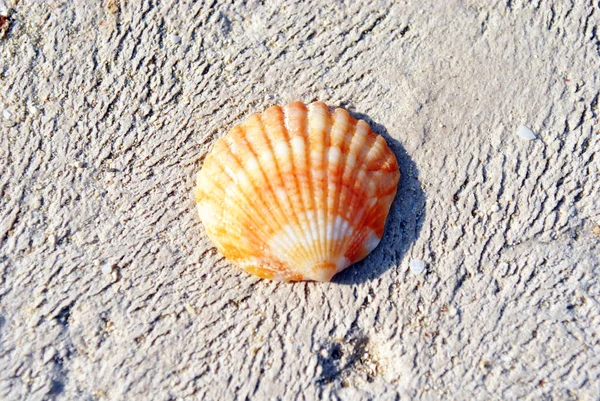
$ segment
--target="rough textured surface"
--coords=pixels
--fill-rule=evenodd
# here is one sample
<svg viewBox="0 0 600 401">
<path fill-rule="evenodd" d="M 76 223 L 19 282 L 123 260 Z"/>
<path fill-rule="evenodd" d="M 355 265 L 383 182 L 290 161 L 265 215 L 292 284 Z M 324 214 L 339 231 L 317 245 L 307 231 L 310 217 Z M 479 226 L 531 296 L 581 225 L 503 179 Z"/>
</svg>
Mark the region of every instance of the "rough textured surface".
<svg viewBox="0 0 600 401">
<path fill-rule="evenodd" d="M 600 5 L 596 0 L 381 2 L 321 2 L 320 7 L 297 3 L 149 1 L 117 0 L 86 2 L 0 0 L 0 14 L 6 15 L 0 53 L 0 400 L 242 399 L 491 399 L 591 399 L 600 394 L 600 182 L 599 175 Z M 263 282 L 229 267 L 207 240 L 189 196 L 195 175 L 212 143 L 246 115 L 294 99 L 340 105 L 373 123 L 397 154 L 403 175 L 384 239 L 372 255 L 328 284 Z M 428 265 L 421 275 L 409 273 L 410 258 L 424 259 Z M 514 134 L 521 124 L 531 128 L 538 139 L 526 142 Z"/>
</svg>

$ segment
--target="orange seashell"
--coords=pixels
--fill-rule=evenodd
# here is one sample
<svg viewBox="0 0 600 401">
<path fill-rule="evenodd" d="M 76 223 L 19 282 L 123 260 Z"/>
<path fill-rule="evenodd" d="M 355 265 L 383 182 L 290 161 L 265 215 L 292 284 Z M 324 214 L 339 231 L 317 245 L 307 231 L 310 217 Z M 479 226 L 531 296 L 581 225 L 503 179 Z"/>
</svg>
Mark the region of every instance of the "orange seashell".
<svg viewBox="0 0 600 401">
<path fill-rule="evenodd" d="M 263 278 L 290 281 L 306 280 L 327 281 L 353 263 L 366 257 L 378 244 L 382 236 L 389 209 L 396 192 L 400 174 L 396 158 L 382 137 L 373 133 L 366 122 L 352 118 L 346 110 L 329 108 L 321 101 L 306 105 L 300 102 L 293 102 L 284 107 L 273 106 L 261 114 L 254 114 L 217 141 L 197 176 L 197 184 L 194 194 L 200 217 L 209 236 L 222 254 L 250 273 Z"/>
</svg>

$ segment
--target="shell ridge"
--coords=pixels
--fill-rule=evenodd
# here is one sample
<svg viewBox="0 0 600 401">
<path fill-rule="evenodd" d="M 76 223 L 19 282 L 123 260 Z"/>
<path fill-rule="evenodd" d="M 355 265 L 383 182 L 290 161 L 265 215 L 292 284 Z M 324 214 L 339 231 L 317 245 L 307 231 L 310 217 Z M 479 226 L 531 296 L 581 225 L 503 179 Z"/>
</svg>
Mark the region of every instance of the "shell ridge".
<svg viewBox="0 0 600 401">
<path fill-rule="evenodd" d="M 250 240 L 244 240 L 243 233 L 239 230 L 228 230 L 225 232 L 222 230 L 211 228 L 207 228 L 206 233 L 212 240 L 219 239 L 219 241 L 215 241 L 220 252 L 226 256 L 234 260 L 238 259 L 236 255 L 241 251 L 244 251 L 251 254 L 254 254 L 254 243 Z M 226 224 L 231 221 L 228 219 L 221 220 Z"/>
<path fill-rule="evenodd" d="M 355 236 L 360 232 L 363 227 L 358 223 L 361 223 L 367 207 L 368 201 L 370 197 L 367 191 L 370 177 L 366 170 L 366 165 L 365 160 L 377 137 L 371 130 L 367 123 L 359 119 L 356 125 L 355 135 L 352 138 L 360 138 L 361 142 L 354 148 L 358 150 L 358 155 L 356 159 L 356 168 L 354 169 L 352 178 L 350 182 L 351 192 L 351 197 L 349 203 L 354 211 L 353 216 L 343 238 L 345 243 L 344 246 L 345 250 L 344 254 L 346 254 Z M 352 233 L 347 232 L 352 228 Z"/>
<path fill-rule="evenodd" d="M 272 233 L 282 232 L 285 225 L 285 216 L 277 211 L 281 211 L 282 208 L 270 182 L 269 176 L 260 162 L 260 158 L 251 141 L 246 136 L 242 139 L 251 156 L 256 162 L 261 176 L 259 177 L 266 188 L 261 186 L 257 186 L 253 183 L 257 196 L 254 194 L 249 194 L 248 198 L 262 198 L 266 195 L 269 199 L 265 202 L 266 208 L 259 208 L 255 209 L 256 214 L 262 215 L 266 224 L 272 228 Z M 282 249 L 289 249 L 293 247 L 293 241 L 287 236 L 273 236 L 272 234 L 268 236 Z M 246 131 L 248 128 L 245 123 L 240 126 Z M 263 129 L 261 129 L 256 132 L 264 135 Z M 277 224 L 274 226 L 268 222 L 272 221 Z M 263 241 L 262 246 L 266 245 Z"/>
<path fill-rule="evenodd" d="M 341 199 L 341 195 L 344 185 L 343 174 L 345 169 L 337 167 L 337 179 L 335 186 L 338 190 L 334 191 L 334 195 L 332 207 L 332 215 L 335 216 L 331 225 L 331 237 L 336 239 L 332 247 L 332 253 L 337 256 L 341 254 L 339 244 L 343 241 L 341 235 L 343 226 L 342 221 L 345 217 L 340 213 Z M 345 166 L 346 164 L 347 152 L 345 152 L 347 138 L 349 132 L 352 128 L 347 114 L 344 114 L 343 109 L 335 109 L 334 114 L 332 132 L 337 133 L 341 139 L 339 154 L 338 166 Z M 334 129 L 342 124 L 343 120 L 343 128 L 339 128 L 339 133 Z M 337 115 L 341 113 L 341 117 Z"/>
<path fill-rule="evenodd" d="M 239 210 L 247 212 L 245 215 L 248 222 L 253 224 L 253 229 L 268 236 L 268 231 L 265 230 L 266 227 L 270 227 L 262 215 L 257 213 L 252 213 L 253 210 L 260 209 L 260 206 L 265 206 L 263 197 L 258 197 L 248 196 L 248 195 L 243 188 L 241 188 L 242 194 L 246 195 L 246 198 L 251 200 L 247 203 L 242 201 L 239 197 L 228 196 L 225 188 L 210 175 L 205 178 L 213 184 L 211 189 L 216 192 L 219 191 L 225 195 L 222 199 L 226 199 L 226 204 L 230 203 L 236 206 L 236 210 Z M 228 175 L 228 171 L 222 163 L 226 158 L 217 158 L 215 161 L 215 168 L 218 168 L 218 172 L 226 174 L 228 178 L 233 179 Z M 228 146 L 226 151 L 229 153 L 229 157 L 236 163 L 242 166 L 237 156 L 231 152 L 230 148 Z M 224 213 L 223 221 L 231 221 L 230 223 L 235 223 L 235 220 L 230 220 L 231 214 Z M 243 226 L 243 224 L 237 224 L 229 224 L 228 227 Z M 253 189 L 257 189 L 251 179 Z M 239 169 L 245 172 L 243 168 Z"/>
<path fill-rule="evenodd" d="M 340 157 L 339 150 L 334 153 L 333 149 L 339 149 L 335 144 L 336 139 L 340 135 L 336 130 L 339 124 L 334 111 L 327 109 L 329 121 L 328 127 L 326 156 L 327 164 L 326 170 L 327 174 L 326 185 L 327 183 L 326 194 L 325 220 L 327 225 L 326 230 L 326 240 L 324 252 L 332 259 L 338 256 L 335 252 L 336 237 L 334 236 L 335 232 L 335 228 L 337 221 L 337 210 L 334 205 L 336 205 L 340 186 L 339 173 Z"/>
<path fill-rule="evenodd" d="M 368 163 L 366 161 L 376 141 L 376 137 L 368 134 L 373 134 L 367 127 L 366 142 L 361 148 L 360 154 L 358 159 L 358 163 L 361 167 L 358 174 L 365 173 L 364 179 L 356 183 L 359 185 L 358 191 L 354 191 L 364 200 L 357 206 L 359 207 L 352 220 L 352 226 L 358 229 L 348 238 L 348 246 L 351 246 L 357 235 L 365 235 L 364 228 L 364 224 L 369 214 L 370 208 L 374 205 L 371 205 L 372 195 L 368 190 L 372 177 L 367 170 Z M 357 176 L 357 180 L 361 179 Z"/>
<path fill-rule="evenodd" d="M 325 228 L 325 232 L 326 240 L 324 244 L 324 255 L 327 255 L 329 259 L 336 256 L 332 253 L 333 231 L 333 223 L 332 218 L 335 215 L 329 213 L 329 201 L 331 194 L 337 192 L 336 190 L 330 191 L 330 180 L 336 179 L 334 177 L 329 177 L 332 171 L 329 167 L 330 163 L 337 164 L 337 162 L 331 150 L 332 142 L 332 133 L 334 121 L 333 115 L 331 110 L 325 106 L 327 111 L 327 118 L 328 120 L 326 134 L 326 145 L 325 160 L 326 176 L 324 192 L 325 194 L 325 205 L 324 210 L 326 227 Z"/>
<path fill-rule="evenodd" d="M 337 230 L 338 241 L 335 248 L 335 253 L 338 255 L 344 255 L 344 237 L 351 222 L 347 219 L 342 210 L 342 202 L 347 203 L 347 199 L 349 188 L 344 179 L 349 164 L 348 159 L 353 136 L 356 130 L 356 126 L 355 122 L 345 110 L 340 109 L 344 116 L 348 125 L 345 130 L 344 134 L 344 138 L 341 149 L 342 159 L 342 171 L 340 171 L 340 187 L 341 189 L 337 195 L 338 199 L 336 208 L 339 219 Z"/>
<path fill-rule="evenodd" d="M 330 226 L 328 208 L 330 172 L 329 167 L 330 160 L 329 158 L 331 146 L 331 133 L 333 125 L 333 120 L 331 112 L 324 103 L 319 102 L 319 107 L 324 110 L 323 117 L 325 121 L 324 125 L 323 140 L 324 151 L 323 152 L 322 166 L 324 171 L 325 176 L 323 181 L 321 207 L 323 214 L 321 222 L 323 226 L 321 228 L 323 237 L 323 241 L 320 243 L 321 249 L 321 261 L 329 261 L 333 256 L 329 250 L 329 246 L 331 238 L 329 234 L 330 230 Z"/>
<path fill-rule="evenodd" d="M 321 103 L 321 104 L 325 111 L 323 117 L 325 121 L 323 136 L 323 144 L 324 148 L 323 155 L 322 164 L 325 176 L 323 182 L 322 192 L 321 209 L 323 214 L 321 223 L 322 223 L 321 231 L 322 230 L 323 241 L 320 243 L 322 256 L 320 261 L 325 261 L 329 262 L 332 256 L 329 251 L 329 247 L 330 239 L 328 235 L 329 229 L 328 197 L 329 197 L 329 153 L 331 142 L 331 129 L 333 124 L 330 111 L 325 104 Z"/>
<path fill-rule="evenodd" d="M 314 221 L 310 223 L 312 232 L 313 224 L 315 224 L 316 229 L 313 233 L 314 237 L 313 240 L 313 244 L 320 241 L 319 228 L 318 230 L 317 210 L 318 206 L 315 191 L 312 184 L 314 183 L 314 176 L 312 167 L 313 161 L 312 163 L 311 155 L 313 144 L 310 131 L 310 123 L 312 115 L 311 110 L 312 112 L 312 104 L 308 106 L 307 115 L 307 119 L 308 123 L 306 127 L 304 136 L 306 141 L 307 146 L 305 147 L 308 176 L 308 186 L 310 194 L 309 195 L 310 199 L 315 201 L 314 205 L 313 214 L 312 214 Z M 318 259 L 318 253 L 313 253 L 314 260 Z M 311 249 L 316 252 L 314 245 Z"/>
<path fill-rule="evenodd" d="M 354 247 L 358 247 L 362 240 L 366 239 L 369 235 L 375 235 L 380 241 L 382 234 L 376 231 L 371 225 L 367 223 L 375 215 L 379 214 L 381 207 L 385 205 L 387 211 L 390 208 L 386 198 L 384 202 L 376 202 L 380 198 L 377 194 L 377 189 L 374 194 L 368 193 L 369 185 L 375 177 L 368 172 L 369 160 L 377 160 L 377 154 L 380 150 L 377 141 L 378 136 L 368 136 L 369 144 L 361 148 L 360 163 L 362 169 L 366 172 L 365 181 L 361 183 L 360 188 L 361 193 L 365 196 L 365 200 L 354 217 L 351 225 L 359 229 L 352 233 L 348 239 L 347 251 L 351 254 L 357 254 L 359 258 L 354 260 L 355 261 L 362 259 L 362 249 L 354 249 Z M 367 248 L 373 244 L 374 240 L 371 242 L 367 243 Z M 366 134 L 372 133 L 369 128 Z"/>
<path fill-rule="evenodd" d="M 303 154 L 295 153 L 293 158 L 296 172 L 298 168 L 306 171 L 306 182 L 301 182 L 298 179 L 298 189 L 301 194 L 307 227 L 306 235 L 308 236 L 309 243 L 314 243 L 317 239 L 313 232 L 311 222 L 309 218 L 309 211 L 313 209 L 314 195 L 312 189 L 312 173 L 309 167 L 310 155 L 310 147 L 309 136 L 307 135 L 308 125 L 297 127 L 291 127 L 299 123 L 297 118 L 291 119 L 291 111 L 293 107 L 297 107 L 302 113 L 302 120 L 308 120 L 308 110 L 304 104 L 298 103 L 290 103 L 287 107 L 286 114 L 288 116 L 288 131 L 302 142 L 303 148 Z M 309 246 L 308 249 L 312 259 L 319 257 L 314 253 L 314 248 Z M 298 161 L 296 156 L 301 157 Z M 297 160 L 300 164 L 295 164 Z"/>
<path fill-rule="evenodd" d="M 291 230 L 285 230 L 286 235 L 290 239 L 291 247 L 288 249 L 290 252 L 300 250 L 302 256 L 307 256 L 307 246 L 299 247 L 293 245 L 299 243 L 307 244 L 301 239 L 302 236 L 298 236 Z M 265 123 L 263 116 L 259 116 L 259 121 L 261 125 L 265 141 L 269 151 L 273 154 L 275 154 L 275 148 L 270 134 L 273 134 L 269 125 Z M 268 175 L 278 182 L 274 183 L 276 187 L 288 188 L 281 175 L 282 170 L 278 157 L 273 157 L 276 173 L 274 178 L 273 175 Z M 301 228 L 298 216 L 293 209 L 292 204 L 286 191 L 286 196 L 284 197 L 288 211 L 291 210 L 297 226 Z M 286 255 L 288 258 L 288 263 L 293 264 L 289 257 L 293 255 Z M 283 216 L 291 217 L 292 216 L 287 216 L 289 213 Z"/>
<path fill-rule="evenodd" d="M 310 145 L 310 152 L 309 159 L 311 175 L 310 182 L 315 184 L 313 196 L 316 201 L 316 207 L 313 215 L 317 236 L 317 242 L 313 244 L 317 257 L 313 262 L 318 262 L 325 257 L 323 250 L 323 245 L 325 242 L 325 231 L 324 226 L 325 220 L 324 205 L 324 199 L 326 192 L 322 186 L 327 177 L 325 172 L 325 177 L 315 177 L 313 170 L 320 170 L 320 175 L 323 174 L 325 163 L 325 152 L 321 148 L 325 142 L 324 138 L 325 132 L 320 126 L 316 127 L 314 125 L 317 119 L 324 120 L 324 117 L 318 112 L 322 111 L 324 104 L 317 102 L 310 104 L 308 108 L 308 119 L 309 123 L 308 128 L 308 137 Z M 313 152 L 318 155 L 315 161 L 313 158 Z"/>
<path fill-rule="evenodd" d="M 364 220 L 374 222 L 380 221 L 376 217 L 383 213 L 386 217 L 391 204 L 395 195 L 399 179 L 399 171 L 397 166 L 397 162 L 393 163 L 386 175 L 389 177 L 390 173 L 394 173 L 392 179 L 384 180 L 381 178 L 382 173 L 380 168 L 375 173 L 371 166 L 375 165 L 374 161 L 380 160 L 382 154 L 391 153 L 391 151 L 382 137 L 377 136 L 371 147 L 367 151 L 365 157 L 365 165 L 369 173 L 370 183 L 379 183 L 374 189 L 373 193 L 368 195 L 372 199 L 379 199 L 381 202 L 374 202 L 369 208 L 365 215 Z M 385 224 L 380 227 L 369 224 L 369 227 L 375 232 L 378 237 L 382 238 Z M 384 218 L 383 223 L 386 223 Z"/>
<path fill-rule="evenodd" d="M 344 173 L 345 178 L 347 170 L 351 168 L 352 170 L 343 188 L 346 196 L 345 206 L 349 212 L 355 212 L 356 207 L 355 202 L 357 195 L 355 188 L 355 183 L 358 174 L 362 167 L 359 158 L 355 156 L 360 156 L 360 150 L 363 146 L 366 135 L 359 133 L 359 126 L 357 123 L 353 128 L 353 133 L 349 144 L 346 159 L 353 155 L 354 161 L 352 165 L 349 163 L 345 164 Z M 349 242 L 349 232 L 355 230 L 354 221 L 353 219 L 347 219 L 348 223 L 343 232 L 343 239 L 340 243 L 340 253 L 345 255 Z M 342 217 L 346 220 L 346 215 Z"/>
<path fill-rule="evenodd" d="M 286 143 L 290 156 L 291 168 L 291 172 L 293 179 L 286 183 L 297 195 L 300 203 L 299 205 L 295 202 L 291 202 L 295 216 L 297 220 L 298 226 L 302 228 L 303 234 L 303 244 L 306 249 L 306 253 L 310 255 L 309 247 L 310 239 L 308 236 L 310 229 L 307 223 L 301 217 L 301 211 L 305 211 L 306 207 L 300 186 L 298 176 L 298 171 L 296 165 L 296 159 L 294 156 L 294 150 L 292 144 L 292 135 L 290 131 L 289 113 L 287 111 L 288 107 L 287 105 L 281 109 L 283 117 L 283 131 L 286 138 Z"/>
<path fill-rule="evenodd" d="M 289 161 L 292 178 L 291 176 L 290 180 L 285 180 L 286 189 L 293 191 L 297 195 L 298 201 L 288 199 L 297 225 L 302 231 L 301 242 L 305 252 L 303 253 L 308 257 L 310 257 L 310 238 L 308 235 L 310 232 L 310 227 L 307 221 L 301 218 L 302 211 L 306 211 L 306 206 L 302 194 L 298 178 L 298 173 L 296 165 L 296 161 L 292 144 L 292 136 L 289 129 L 289 116 L 287 112 L 286 113 L 287 105 L 285 109 L 279 109 L 283 118 L 282 125 L 282 129 L 285 139 L 285 145 L 290 157 Z"/>
<path fill-rule="evenodd" d="M 262 213 L 257 213 L 254 211 L 271 210 L 274 201 L 270 198 L 266 198 L 262 196 L 256 196 L 252 193 L 247 191 L 250 189 L 242 186 L 238 186 L 243 196 L 237 204 L 244 205 L 243 209 L 249 210 L 251 212 L 245 215 L 248 220 L 255 223 L 251 229 L 260 231 L 266 234 L 266 236 L 270 236 L 270 233 L 279 229 L 276 224 L 282 224 L 277 218 L 270 219 Z M 248 163 L 243 163 L 238 156 L 233 150 L 231 146 L 227 146 L 226 150 L 235 163 L 239 166 L 238 172 L 245 175 L 248 179 L 254 176 L 247 170 Z M 238 138 L 249 156 L 257 160 L 256 156 L 247 138 L 246 126 L 240 124 L 239 128 L 240 134 Z M 260 193 L 264 193 L 261 188 L 252 178 L 247 180 L 255 192 Z M 215 164 L 226 172 L 225 164 L 226 158 L 217 158 Z M 258 224 L 254 218 L 260 218 L 263 224 Z M 253 245 L 261 246 L 260 242 L 255 241 Z M 246 208 L 245 203 L 250 203 L 251 208 Z M 226 213 L 227 218 L 231 217 L 231 213 Z M 255 231 L 252 238 L 257 238 Z M 284 245 L 280 240 L 280 247 Z M 243 228 L 243 223 L 238 225 Z M 260 177 L 263 181 L 265 177 Z M 232 198 L 228 196 L 224 199 Z M 238 178 L 232 178 L 233 181 Z"/>
<path fill-rule="evenodd" d="M 360 239 L 364 239 L 369 232 L 365 228 L 365 222 L 369 216 L 372 205 L 368 205 L 366 201 L 364 206 L 360 207 L 356 215 L 351 224 L 355 229 L 352 233 L 345 238 L 346 242 L 346 250 L 345 255 L 350 256 L 355 255 L 359 250 L 355 249 L 356 244 Z M 353 263 L 360 259 L 353 257 L 348 259 L 351 259 Z M 368 229 L 371 230 L 371 228 L 367 226 Z"/>
</svg>

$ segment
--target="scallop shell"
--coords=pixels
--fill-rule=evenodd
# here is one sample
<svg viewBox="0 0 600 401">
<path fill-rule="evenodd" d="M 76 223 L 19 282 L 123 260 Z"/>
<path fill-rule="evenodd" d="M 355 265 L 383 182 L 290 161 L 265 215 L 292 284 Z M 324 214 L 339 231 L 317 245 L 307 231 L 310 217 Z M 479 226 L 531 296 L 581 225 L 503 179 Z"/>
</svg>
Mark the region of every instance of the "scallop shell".
<svg viewBox="0 0 600 401">
<path fill-rule="evenodd" d="M 197 184 L 194 194 L 200 217 L 209 236 L 223 255 L 250 273 L 262 278 L 290 281 L 308 280 L 327 281 L 353 263 L 366 257 L 378 244 L 382 236 L 389 209 L 396 192 L 400 174 L 396 158 L 382 137 L 373 133 L 366 122 L 356 120 L 341 108 L 330 108 L 320 101 L 305 106 L 302 102 L 293 102 L 284 107 L 274 106 L 259 114 L 254 114 L 217 141 L 197 176 Z"/>
</svg>

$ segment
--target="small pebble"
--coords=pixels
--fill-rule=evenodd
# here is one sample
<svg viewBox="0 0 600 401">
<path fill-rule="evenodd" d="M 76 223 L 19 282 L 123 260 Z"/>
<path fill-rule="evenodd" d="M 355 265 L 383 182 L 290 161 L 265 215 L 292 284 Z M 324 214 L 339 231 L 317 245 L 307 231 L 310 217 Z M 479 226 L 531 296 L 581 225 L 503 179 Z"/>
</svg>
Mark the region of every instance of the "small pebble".
<svg viewBox="0 0 600 401">
<path fill-rule="evenodd" d="M 52 234 L 50 236 L 49 234 L 47 241 L 48 239 L 48 245 L 52 248 L 54 248 L 56 244 L 56 236 Z"/>
<path fill-rule="evenodd" d="M 107 263 L 106 263 L 102 266 L 101 270 L 104 275 L 108 275 L 112 273 L 113 269 L 113 267 L 111 264 Z"/>
<path fill-rule="evenodd" d="M 50 362 L 53 359 L 56 354 L 56 349 L 53 347 L 51 346 L 45 350 L 43 356 L 43 363 L 46 364 Z"/>
<path fill-rule="evenodd" d="M 520 126 L 517 130 L 516 135 L 525 140 L 531 140 L 536 139 L 536 135 L 534 134 L 532 130 L 527 127 L 523 126 Z"/>
<path fill-rule="evenodd" d="M 12 116 L 12 114 L 9 110 L 5 109 L 4 109 L 2 113 L 2 115 L 5 120 L 9 120 Z"/>
<path fill-rule="evenodd" d="M 77 169 L 80 169 L 84 167 L 84 163 L 80 161 L 77 161 L 73 163 L 72 162 L 71 166 Z"/>
<path fill-rule="evenodd" d="M 496 213 L 500 211 L 500 206 L 498 204 L 494 204 L 493 206 L 492 204 L 491 211 L 494 213 Z"/>
<path fill-rule="evenodd" d="M 420 259 L 412 259 L 410 262 L 410 269 L 412 273 L 417 275 L 422 273 L 425 269 L 426 264 L 424 263 L 426 262 Z"/>
<path fill-rule="evenodd" d="M 174 34 L 172 35 L 171 35 L 170 39 L 173 44 L 179 44 L 181 41 L 181 37 L 179 35 L 175 34 Z"/>
</svg>

